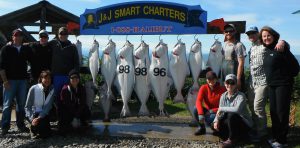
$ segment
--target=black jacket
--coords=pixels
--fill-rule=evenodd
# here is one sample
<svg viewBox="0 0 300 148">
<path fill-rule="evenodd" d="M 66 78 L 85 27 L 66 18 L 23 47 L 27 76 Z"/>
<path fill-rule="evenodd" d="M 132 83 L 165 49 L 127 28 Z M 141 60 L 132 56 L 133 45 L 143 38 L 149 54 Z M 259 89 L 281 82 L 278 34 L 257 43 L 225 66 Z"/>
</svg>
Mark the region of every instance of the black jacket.
<svg viewBox="0 0 300 148">
<path fill-rule="evenodd" d="M 58 40 L 52 40 L 50 43 L 53 50 L 52 55 L 52 60 L 51 69 L 53 74 L 56 75 L 68 75 L 69 72 L 73 69 L 79 70 L 79 58 L 76 46 L 69 41 L 63 42 L 62 42 Z"/>
<path fill-rule="evenodd" d="M 21 80 L 26 79 L 28 78 L 27 67 L 28 61 L 30 61 L 30 58 L 32 54 L 30 47 L 22 45 L 19 53 L 17 48 L 11 45 L 6 45 L 1 49 L 0 60 L 0 70 L 5 70 L 7 79 L 10 80 Z"/>
<path fill-rule="evenodd" d="M 39 76 L 42 70 L 51 70 L 52 54 L 52 49 L 50 45 L 50 44 L 45 45 L 47 46 L 42 46 L 39 42 L 35 42 L 30 45 L 33 54 L 31 60 L 31 73 L 33 78 L 37 79 Z"/>
<path fill-rule="evenodd" d="M 287 47 L 284 51 L 285 52 L 280 52 L 276 51 L 273 49 L 269 49 L 267 48 L 266 54 L 264 60 L 264 67 L 266 71 L 266 74 L 267 84 L 271 86 L 288 85 L 292 85 L 293 83 L 293 79 L 299 72 L 299 64 L 297 60 Z"/>
</svg>

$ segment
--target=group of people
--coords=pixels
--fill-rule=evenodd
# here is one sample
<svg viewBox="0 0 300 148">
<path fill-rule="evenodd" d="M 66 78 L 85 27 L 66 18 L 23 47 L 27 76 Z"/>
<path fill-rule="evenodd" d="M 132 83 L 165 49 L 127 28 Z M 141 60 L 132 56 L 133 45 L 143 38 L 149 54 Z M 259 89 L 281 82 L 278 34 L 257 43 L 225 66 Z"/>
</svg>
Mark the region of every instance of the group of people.
<svg viewBox="0 0 300 148">
<path fill-rule="evenodd" d="M 218 82 L 218 77 L 216 73 L 212 71 L 206 72 L 206 80 L 207 84 L 202 85 L 199 90 L 194 111 L 195 117 L 198 124 L 198 128 L 194 135 L 201 135 L 206 133 L 205 124 L 211 127 L 213 133 L 219 135 L 223 140 L 222 147 L 230 147 L 244 138 L 250 138 L 254 143 L 264 139 L 268 138 L 267 124 L 267 120 L 265 108 L 267 100 L 269 97 L 270 110 L 272 125 L 272 138 L 268 140 L 269 144 L 273 147 L 283 147 L 287 146 L 287 137 L 289 126 L 289 118 L 291 97 L 294 78 L 299 72 L 299 63 L 290 50 L 289 44 L 283 40 L 279 40 L 280 34 L 269 26 L 265 26 L 259 31 L 256 26 L 252 26 L 247 29 L 246 33 L 252 44 L 249 53 L 250 73 L 248 87 L 245 83 L 244 72 L 244 65 L 246 53 L 246 47 L 234 37 L 237 31 L 233 24 L 226 24 L 224 28 L 225 44 L 223 48 L 224 57 L 222 67 L 222 74 L 225 76 L 221 78 L 225 84 L 223 85 Z"/>
<path fill-rule="evenodd" d="M 10 128 L 11 114 L 14 100 L 16 104 L 16 124 L 20 132 L 28 132 L 30 131 L 32 138 L 47 137 L 51 135 L 50 120 L 49 115 L 51 110 L 55 111 L 58 121 L 58 131 L 63 134 L 75 128 L 84 127 L 89 126 L 87 122 L 91 114 L 86 102 L 85 89 L 80 83 L 79 64 L 79 58 L 76 46 L 68 40 L 68 31 L 66 27 L 61 27 L 58 31 L 57 37 L 49 42 L 49 33 L 45 30 L 39 31 L 39 41 L 32 43 L 23 43 L 24 32 L 18 28 L 12 32 L 12 41 L 8 43 L 1 48 L 0 59 L 0 73 L 3 85 L 3 109 L 1 123 L 2 136 L 8 134 Z M 30 124 L 29 130 L 25 124 L 26 119 Z M 30 72 L 27 71 L 30 64 Z"/>
<path fill-rule="evenodd" d="M 249 86 L 245 87 L 244 67 L 245 57 L 247 55 L 245 46 L 235 38 L 237 31 L 233 24 L 226 24 L 224 28 L 225 43 L 223 49 L 224 57 L 222 67 L 222 84 L 218 82 L 218 75 L 212 71 L 206 72 L 206 80 L 207 84 L 201 86 L 197 98 L 194 113 L 199 126 L 194 135 L 201 135 L 206 133 L 205 124 L 209 125 L 213 130 L 217 134 L 224 139 L 223 146 L 225 147 L 233 145 L 242 138 L 250 135 L 251 139 L 255 140 L 264 138 L 268 135 L 267 126 L 267 120 L 265 108 L 267 99 L 269 97 L 272 125 L 272 133 L 273 139 L 268 140 L 272 147 L 284 147 L 287 143 L 287 135 L 289 127 L 289 114 L 291 97 L 293 82 L 293 78 L 299 73 L 299 64 L 296 59 L 290 51 L 288 43 L 279 39 L 280 35 L 273 28 L 266 26 L 259 31 L 255 26 L 249 28 L 246 32 L 252 44 L 249 52 L 250 68 Z M 11 112 L 14 99 L 16 103 L 16 108 L 17 126 L 20 132 L 25 132 L 29 130 L 24 123 L 25 118 L 31 123 L 30 130 L 32 137 L 48 137 L 51 133 L 49 113 L 54 105 L 58 115 L 59 132 L 65 133 L 72 129 L 88 125 L 87 121 L 91 114 L 89 108 L 87 107 L 85 90 L 80 83 L 79 64 L 79 59 L 76 47 L 68 39 L 68 33 L 67 28 L 61 27 L 58 31 L 57 38 L 49 41 L 49 35 L 47 31 L 43 30 L 39 31 L 39 42 L 26 44 L 23 44 L 23 30 L 17 29 L 12 32 L 12 41 L 3 47 L 0 54 L 0 73 L 3 83 L 3 114 L 1 122 L 2 135 L 6 135 L 10 128 Z M 28 92 L 27 86 L 29 78 L 31 79 L 31 86 Z M 31 65 L 30 78 L 27 71 L 28 64 Z"/>
</svg>

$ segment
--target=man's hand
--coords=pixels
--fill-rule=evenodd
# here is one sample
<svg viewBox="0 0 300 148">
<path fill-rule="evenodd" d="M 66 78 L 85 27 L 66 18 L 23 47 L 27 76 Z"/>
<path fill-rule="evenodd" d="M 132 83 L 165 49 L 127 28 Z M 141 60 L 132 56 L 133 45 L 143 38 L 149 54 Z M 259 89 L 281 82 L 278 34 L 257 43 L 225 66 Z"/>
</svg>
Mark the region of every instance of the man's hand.
<svg viewBox="0 0 300 148">
<path fill-rule="evenodd" d="M 286 41 L 281 40 L 279 41 L 278 42 L 275 47 L 276 50 L 280 52 L 284 52 L 285 42 Z"/>
<path fill-rule="evenodd" d="M 218 131 L 219 131 L 219 122 L 218 121 L 213 123 L 215 125 L 213 125 L 215 130 Z"/>
<path fill-rule="evenodd" d="M 32 125 L 35 126 L 39 124 L 40 118 L 41 117 L 36 117 L 38 118 L 34 118 L 32 121 Z"/>
<path fill-rule="evenodd" d="M 5 89 L 9 89 L 10 87 L 9 81 L 5 81 L 4 83 L 3 81 L 3 86 Z"/>
</svg>

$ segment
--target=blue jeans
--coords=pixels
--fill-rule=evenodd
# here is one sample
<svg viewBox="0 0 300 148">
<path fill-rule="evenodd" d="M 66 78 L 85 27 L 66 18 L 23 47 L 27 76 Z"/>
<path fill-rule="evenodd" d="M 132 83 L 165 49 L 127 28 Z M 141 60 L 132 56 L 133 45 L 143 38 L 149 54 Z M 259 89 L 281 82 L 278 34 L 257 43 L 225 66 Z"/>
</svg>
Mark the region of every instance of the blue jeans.
<svg viewBox="0 0 300 148">
<path fill-rule="evenodd" d="M 205 122 L 208 126 L 212 126 L 211 125 L 213 122 L 215 118 L 216 114 L 214 113 L 207 114 L 208 110 L 205 108 L 203 108 L 204 115 L 205 121 Z M 199 124 L 198 112 L 196 107 L 194 107 L 194 115 L 196 119 L 195 119 Z"/>
<path fill-rule="evenodd" d="M 20 127 L 21 127 L 25 126 L 24 122 L 25 116 L 25 112 L 24 108 L 26 101 L 27 85 L 27 81 L 25 80 L 8 80 L 10 85 L 10 88 L 8 89 L 3 88 L 3 107 L 2 122 L 1 124 L 2 128 L 10 129 L 11 114 L 12 106 L 12 102 L 15 97 L 16 101 L 16 118 L 17 126 Z"/>
</svg>

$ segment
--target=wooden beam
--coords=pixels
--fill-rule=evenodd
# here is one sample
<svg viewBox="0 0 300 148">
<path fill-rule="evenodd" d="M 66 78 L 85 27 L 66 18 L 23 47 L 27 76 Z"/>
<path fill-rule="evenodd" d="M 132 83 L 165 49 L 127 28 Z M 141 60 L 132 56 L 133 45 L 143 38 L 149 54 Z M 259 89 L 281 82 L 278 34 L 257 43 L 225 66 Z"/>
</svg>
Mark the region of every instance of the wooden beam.
<svg viewBox="0 0 300 148">
<path fill-rule="evenodd" d="M 45 29 L 46 29 L 46 8 L 44 7 L 42 7 L 41 12 L 40 25 L 40 30 Z"/>
</svg>

